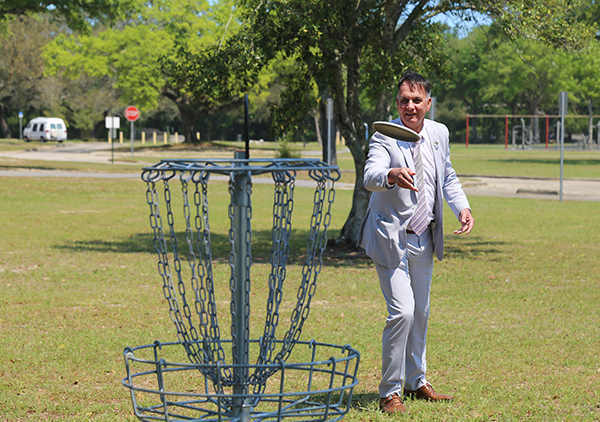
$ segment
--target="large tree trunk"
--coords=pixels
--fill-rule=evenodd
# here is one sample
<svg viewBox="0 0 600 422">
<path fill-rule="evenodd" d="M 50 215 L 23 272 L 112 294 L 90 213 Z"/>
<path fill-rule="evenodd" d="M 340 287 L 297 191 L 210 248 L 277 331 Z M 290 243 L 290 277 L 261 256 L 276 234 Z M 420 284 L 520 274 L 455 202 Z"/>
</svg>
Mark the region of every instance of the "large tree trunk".
<svg viewBox="0 0 600 422">
<path fill-rule="evenodd" d="M 0 138 L 10 138 L 11 136 L 6 119 L 6 108 L 4 104 L 0 102 Z"/>
<path fill-rule="evenodd" d="M 202 118 L 196 116 L 196 113 L 193 107 L 186 103 L 177 103 L 178 110 L 179 110 L 182 121 L 183 126 L 184 142 L 194 143 L 198 143 L 199 140 L 196 134 L 197 133 L 196 122 Z"/>
<path fill-rule="evenodd" d="M 366 156 L 363 148 L 358 151 L 354 148 L 350 148 L 354 159 L 356 175 L 351 209 L 346 221 L 343 226 L 339 237 L 335 242 L 355 249 L 362 221 L 365 215 L 369 202 L 371 196 L 371 192 L 365 189 L 363 184 L 364 168 L 366 161 Z M 359 144 L 357 141 L 350 143 L 347 139 L 347 144 L 351 144 L 355 146 Z"/>
<path fill-rule="evenodd" d="M 200 131 L 197 126 L 198 122 L 208 116 L 216 113 L 228 111 L 234 108 L 239 107 L 243 104 L 244 100 L 243 96 L 233 99 L 230 103 L 213 105 L 210 101 L 195 101 L 187 95 L 172 87 L 165 87 L 162 91 L 162 95 L 174 102 L 178 109 L 182 119 L 185 142 L 196 143 L 200 142 L 196 134 Z"/>
<path fill-rule="evenodd" d="M 353 157 L 356 175 L 351 209 L 347 219 L 336 242 L 347 247 L 355 248 L 357 243 L 362 221 L 368 208 L 371 192 L 366 190 L 363 183 L 365 165 L 367 160 L 369 139 L 365 132 L 360 103 L 361 82 L 360 73 L 360 47 L 348 51 L 347 67 L 344 69 L 334 64 L 333 77 L 333 92 L 336 108 L 335 112 L 340 131 Z M 412 12 L 399 30 L 397 24 L 401 11 L 398 2 L 386 2 L 384 9 L 386 16 L 385 24 L 382 30 L 383 40 L 382 44 L 384 53 L 390 57 L 394 55 L 396 49 L 402 42 L 415 16 Z M 375 120 L 387 120 L 391 101 L 397 95 L 393 90 L 381 90 L 375 103 Z M 381 65 L 389 68 L 391 62 L 386 62 Z M 413 13 L 423 6 L 419 5 L 413 9 Z M 346 84 L 343 83 L 345 73 Z"/>
<path fill-rule="evenodd" d="M 371 193 L 365 189 L 363 182 L 364 169 L 368 151 L 368 140 L 364 128 L 359 99 L 360 85 L 360 68 L 358 56 L 353 60 L 347 60 L 352 64 L 343 70 L 338 67 L 334 73 L 334 82 L 333 93 L 336 119 L 338 123 L 341 134 L 344 138 L 354 160 L 355 172 L 355 182 L 351 210 L 336 242 L 337 244 L 355 249 L 362 222 L 367 209 Z M 346 75 L 346 85 L 344 88 L 342 73 Z"/>
</svg>

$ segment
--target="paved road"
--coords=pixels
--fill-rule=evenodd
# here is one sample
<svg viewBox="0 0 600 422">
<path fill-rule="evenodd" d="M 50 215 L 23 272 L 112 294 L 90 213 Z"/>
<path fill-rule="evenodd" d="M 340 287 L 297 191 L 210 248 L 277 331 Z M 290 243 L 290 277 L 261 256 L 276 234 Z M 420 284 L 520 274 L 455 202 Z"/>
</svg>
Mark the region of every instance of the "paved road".
<svg viewBox="0 0 600 422">
<path fill-rule="evenodd" d="M 23 150 L 8 152 L 0 152 L 0 156 L 10 158 L 33 160 L 53 161 L 84 162 L 109 163 L 111 159 L 111 145 L 103 142 L 96 142 L 92 143 L 78 143 L 74 144 L 64 143 L 60 144 L 52 143 L 42 146 L 28 148 Z"/>
<path fill-rule="evenodd" d="M 474 196 L 486 196 L 509 197 L 551 199 L 558 200 L 560 197 L 560 179 L 526 178 L 508 178 L 460 175 L 467 195 Z M 565 179 L 563 182 L 563 200 L 571 201 L 600 201 L 600 180 L 576 179 Z"/>
<path fill-rule="evenodd" d="M 558 200 L 560 191 L 560 181 L 556 179 L 526 178 L 511 178 L 491 177 L 475 175 L 460 175 L 466 194 L 473 196 L 487 196 L 532 198 Z M 111 161 L 110 145 L 106 143 L 80 143 L 71 145 L 67 144 L 57 144 L 11 152 L 0 152 L 0 156 L 19 159 L 36 160 L 66 161 L 106 163 Z M 0 177 L 84 177 L 107 178 L 130 178 L 139 179 L 141 175 L 134 173 L 97 173 L 45 170 L 0 170 Z M 563 183 L 563 200 L 586 201 L 600 201 L 600 180 L 578 179 L 565 179 Z M 253 183 L 271 183 L 271 178 L 255 177 Z M 354 185 L 346 183 L 337 183 L 336 187 L 343 189 L 352 189 Z M 120 157 L 130 158 L 129 154 L 115 154 L 116 163 Z M 213 175 L 211 179 L 216 180 L 226 179 L 225 177 Z M 311 182 L 297 181 L 297 185 L 302 186 Z M 148 163 L 154 163 L 156 158 L 148 157 Z M 129 163 L 139 167 L 140 163 Z"/>
</svg>

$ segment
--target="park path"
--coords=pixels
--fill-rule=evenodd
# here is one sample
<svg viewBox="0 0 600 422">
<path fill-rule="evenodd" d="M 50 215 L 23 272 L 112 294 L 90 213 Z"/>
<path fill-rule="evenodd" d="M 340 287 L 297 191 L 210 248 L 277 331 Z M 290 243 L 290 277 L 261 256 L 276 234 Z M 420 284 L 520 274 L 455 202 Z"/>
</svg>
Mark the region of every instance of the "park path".
<svg viewBox="0 0 600 422">
<path fill-rule="evenodd" d="M 467 196 L 486 196 L 547 199 L 558 200 L 560 192 L 560 181 L 556 179 L 503 177 L 494 177 L 474 175 L 460 175 Z M 71 144 L 48 145 L 43 147 L 7 152 L 0 152 L 0 156 L 9 158 L 34 160 L 109 163 L 111 159 L 111 146 L 107 143 L 82 143 Z M 0 177 L 65 177 L 124 178 L 141 180 L 139 173 L 107 173 L 47 170 L 37 170 L 0 170 Z M 584 179 L 564 179 L 563 184 L 563 200 L 570 201 L 600 201 L 600 180 Z M 121 152 L 115 155 L 115 161 L 124 164 L 130 164 L 138 167 L 155 163 L 156 157 L 147 156 L 148 163 L 119 161 L 120 157 L 127 158 L 131 156 Z M 263 177 L 254 177 L 252 183 L 272 183 L 271 178 Z M 336 183 L 337 189 L 353 189 L 353 184 L 347 183 Z M 309 186 L 313 183 L 309 181 L 296 180 L 296 186 Z M 211 180 L 227 180 L 225 176 L 212 175 Z"/>
</svg>

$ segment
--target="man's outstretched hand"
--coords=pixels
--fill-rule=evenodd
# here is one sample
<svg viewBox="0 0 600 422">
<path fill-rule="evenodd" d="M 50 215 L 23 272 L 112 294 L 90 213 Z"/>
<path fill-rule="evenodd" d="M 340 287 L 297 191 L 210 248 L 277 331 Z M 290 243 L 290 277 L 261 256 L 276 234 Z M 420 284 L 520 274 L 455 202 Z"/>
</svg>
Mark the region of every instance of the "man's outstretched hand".
<svg viewBox="0 0 600 422">
<path fill-rule="evenodd" d="M 418 193 L 418 189 L 414 186 L 414 182 L 415 182 L 413 177 L 416 173 L 411 169 L 406 167 L 400 168 L 394 168 L 389 171 L 388 176 L 388 183 L 392 185 L 395 184 L 401 188 L 412 190 Z"/>
</svg>

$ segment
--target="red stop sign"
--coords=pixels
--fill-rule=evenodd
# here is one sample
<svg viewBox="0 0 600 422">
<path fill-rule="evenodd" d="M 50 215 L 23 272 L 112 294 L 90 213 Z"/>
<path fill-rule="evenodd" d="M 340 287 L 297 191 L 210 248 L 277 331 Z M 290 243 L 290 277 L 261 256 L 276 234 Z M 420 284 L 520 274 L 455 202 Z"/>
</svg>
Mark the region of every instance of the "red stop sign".
<svg viewBox="0 0 600 422">
<path fill-rule="evenodd" d="M 127 120 L 132 122 L 137 120 L 139 117 L 139 110 L 134 106 L 130 106 L 125 109 L 125 117 Z"/>
</svg>

